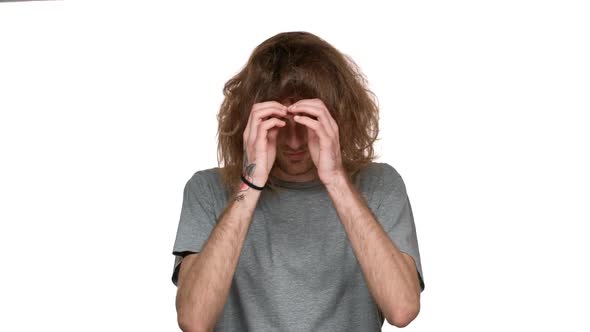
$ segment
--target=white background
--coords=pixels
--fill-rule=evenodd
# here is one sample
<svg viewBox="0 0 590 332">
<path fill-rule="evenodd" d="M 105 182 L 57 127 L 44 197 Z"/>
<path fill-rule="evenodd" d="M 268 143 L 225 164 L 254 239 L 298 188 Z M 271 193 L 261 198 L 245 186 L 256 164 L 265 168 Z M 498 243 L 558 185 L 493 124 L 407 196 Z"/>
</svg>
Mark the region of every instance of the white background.
<svg viewBox="0 0 590 332">
<path fill-rule="evenodd" d="M 362 69 L 379 99 L 381 132 L 376 151 L 403 176 L 413 208 L 426 284 L 418 317 L 406 331 L 588 331 L 588 239 L 590 167 L 588 154 L 590 98 L 590 12 L 584 1 L 481 1 L 343 2 L 326 3 L 317 1 L 224 2 L 165 1 L 29 2 L 0 4 L 0 256 L 2 269 L 0 287 L 1 331 L 176 331 L 175 287 L 170 280 L 173 262 L 172 247 L 180 214 L 183 187 L 194 171 L 217 166 L 216 115 L 222 100 L 222 85 L 242 67 L 255 46 L 278 32 L 300 30 L 313 32 L 353 58 Z M 384 330 L 396 330 L 385 321 Z"/>
</svg>

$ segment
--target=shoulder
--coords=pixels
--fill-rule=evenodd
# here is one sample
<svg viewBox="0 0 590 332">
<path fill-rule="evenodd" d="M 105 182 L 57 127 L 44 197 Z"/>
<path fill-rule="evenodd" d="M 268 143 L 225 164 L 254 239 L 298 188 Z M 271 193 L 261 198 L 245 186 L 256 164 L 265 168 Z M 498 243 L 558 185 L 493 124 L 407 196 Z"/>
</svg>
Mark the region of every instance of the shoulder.
<svg viewBox="0 0 590 332">
<path fill-rule="evenodd" d="M 375 198 L 391 195 L 398 197 L 403 197 L 406 191 L 404 182 L 400 174 L 396 168 L 390 164 L 383 162 L 372 162 L 359 172 L 357 182 L 358 187 L 369 196 Z"/>
<path fill-rule="evenodd" d="M 196 170 L 190 177 L 186 183 L 186 188 L 200 192 L 214 192 L 218 191 L 221 186 L 221 176 L 219 172 L 220 171 L 219 167 L 214 167 L 212 168 Z"/>
<path fill-rule="evenodd" d="M 366 167 L 359 171 L 358 177 L 361 184 L 373 186 L 379 186 L 389 181 L 397 181 L 397 179 L 401 177 L 398 171 L 391 165 L 387 163 L 383 162 L 372 162 L 366 166 Z"/>
<path fill-rule="evenodd" d="M 213 184 L 219 180 L 220 176 L 219 171 L 220 171 L 219 167 L 212 167 L 214 168 L 202 169 L 196 171 L 192 174 L 187 182 L 192 183 L 208 183 Z"/>
</svg>

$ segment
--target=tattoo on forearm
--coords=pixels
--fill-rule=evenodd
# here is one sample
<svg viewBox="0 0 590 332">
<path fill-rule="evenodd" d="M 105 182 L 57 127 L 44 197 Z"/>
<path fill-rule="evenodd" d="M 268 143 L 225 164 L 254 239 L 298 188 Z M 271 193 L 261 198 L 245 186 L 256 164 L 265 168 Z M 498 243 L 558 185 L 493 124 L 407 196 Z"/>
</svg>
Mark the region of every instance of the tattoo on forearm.
<svg viewBox="0 0 590 332">
<path fill-rule="evenodd" d="M 253 163 L 247 166 L 245 170 L 245 176 L 246 176 L 248 180 L 252 179 L 252 174 L 253 176 L 254 170 L 256 165 Z"/>
<path fill-rule="evenodd" d="M 244 167 L 243 174 L 246 179 L 250 181 L 252 181 L 252 177 L 256 165 L 253 163 L 249 164 L 248 156 L 247 155 L 246 151 L 244 151 L 243 156 L 244 154 L 243 163 Z M 236 196 L 234 200 L 239 201 L 243 200 L 247 191 L 250 190 L 250 187 L 242 181 L 240 184 L 240 187 Z"/>
</svg>

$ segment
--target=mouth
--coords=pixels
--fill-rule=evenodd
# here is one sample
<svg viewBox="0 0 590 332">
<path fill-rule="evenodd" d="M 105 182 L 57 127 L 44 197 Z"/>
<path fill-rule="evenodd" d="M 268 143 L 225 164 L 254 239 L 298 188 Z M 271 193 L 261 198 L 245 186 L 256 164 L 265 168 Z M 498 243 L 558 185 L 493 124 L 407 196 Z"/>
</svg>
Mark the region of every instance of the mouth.
<svg viewBox="0 0 590 332">
<path fill-rule="evenodd" d="M 287 156 L 292 158 L 301 157 L 305 155 L 306 151 L 299 151 L 301 152 L 289 153 L 285 153 L 286 156 L 287 154 Z"/>
</svg>

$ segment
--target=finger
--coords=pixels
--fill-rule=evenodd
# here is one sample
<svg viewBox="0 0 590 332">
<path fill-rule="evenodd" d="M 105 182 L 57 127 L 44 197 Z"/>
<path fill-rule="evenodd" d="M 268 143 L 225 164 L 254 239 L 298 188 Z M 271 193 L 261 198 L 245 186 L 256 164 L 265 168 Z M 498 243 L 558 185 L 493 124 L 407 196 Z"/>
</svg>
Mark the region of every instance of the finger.
<svg viewBox="0 0 590 332">
<path fill-rule="evenodd" d="M 307 114 L 315 116 L 324 127 L 326 131 L 330 137 L 335 137 L 337 129 L 333 127 L 337 127 L 335 122 L 332 118 L 327 109 L 323 108 L 313 105 L 302 103 L 292 105 L 288 112 L 295 114 Z"/>
<path fill-rule="evenodd" d="M 332 139 L 327 133 L 323 125 L 318 121 L 314 120 L 307 116 L 297 115 L 294 117 L 294 121 L 301 123 L 307 127 L 312 129 L 315 133 L 320 139 L 320 144 L 326 147 L 330 147 L 332 144 Z"/>
<path fill-rule="evenodd" d="M 338 127 L 337 123 L 325 105 L 321 100 L 322 99 L 315 99 L 301 100 L 295 104 L 300 105 L 298 104 L 310 105 L 318 108 L 322 110 L 326 113 L 326 117 L 329 121 L 331 125 L 334 132 L 338 134 Z"/>
<path fill-rule="evenodd" d="M 325 111 L 329 116 L 328 118 L 331 120 L 332 125 L 335 125 L 336 129 L 337 128 L 337 124 L 333 117 L 332 116 L 329 110 L 322 100 L 318 98 L 313 98 L 315 99 L 304 99 L 300 100 L 294 104 L 306 104 L 317 107 Z"/>
<path fill-rule="evenodd" d="M 252 110 L 254 110 L 271 107 L 276 107 L 280 108 L 285 107 L 284 105 L 276 101 L 265 101 L 267 102 L 263 102 L 257 103 L 252 106 Z"/>
<path fill-rule="evenodd" d="M 259 108 L 251 112 L 248 123 L 244 131 L 244 142 L 255 142 L 256 136 L 260 122 L 266 120 L 266 118 L 270 117 L 274 115 L 278 117 L 283 117 L 287 115 L 286 109 L 283 105 L 283 109 L 274 106 L 270 107 L 264 108 Z M 251 139 L 248 141 L 247 139 Z"/>
<path fill-rule="evenodd" d="M 286 109 L 286 106 L 282 104 L 275 101 L 266 101 L 268 102 L 264 102 L 253 104 L 251 108 L 250 113 L 248 116 L 248 120 L 250 120 L 254 112 L 262 109 L 273 108 L 273 107 L 279 109 Z"/>
<path fill-rule="evenodd" d="M 274 144 L 276 143 L 276 139 L 278 135 L 279 129 L 278 127 L 274 127 L 270 129 L 269 129 L 267 133 L 267 135 L 269 146 L 270 144 Z"/>
<path fill-rule="evenodd" d="M 283 113 L 286 113 L 286 106 L 279 104 L 281 106 L 274 105 L 269 103 L 265 103 L 272 105 L 265 107 L 260 107 L 259 104 L 255 104 L 252 109 L 249 115 L 246 127 L 244 131 L 244 137 L 246 138 L 250 137 L 252 132 L 251 127 L 258 124 L 255 120 L 255 116 L 260 116 L 264 117 L 269 115 L 269 113 L 272 113 L 272 110 L 284 110 Z M 264 113 L 258 113 L 262 111 Z"/>
<path fill-rule="evenodd" d="M 267 143 L 267 134 L 270 129 L 274 127 L 284 127 L 286 124 L 286 122 L 275 118 L 271 118 L 261 123 L 258 129 L 257 139 L 256 139 L 255 143 L 257 150 L 266 148 L 265 144 Z"/>
</svg>

